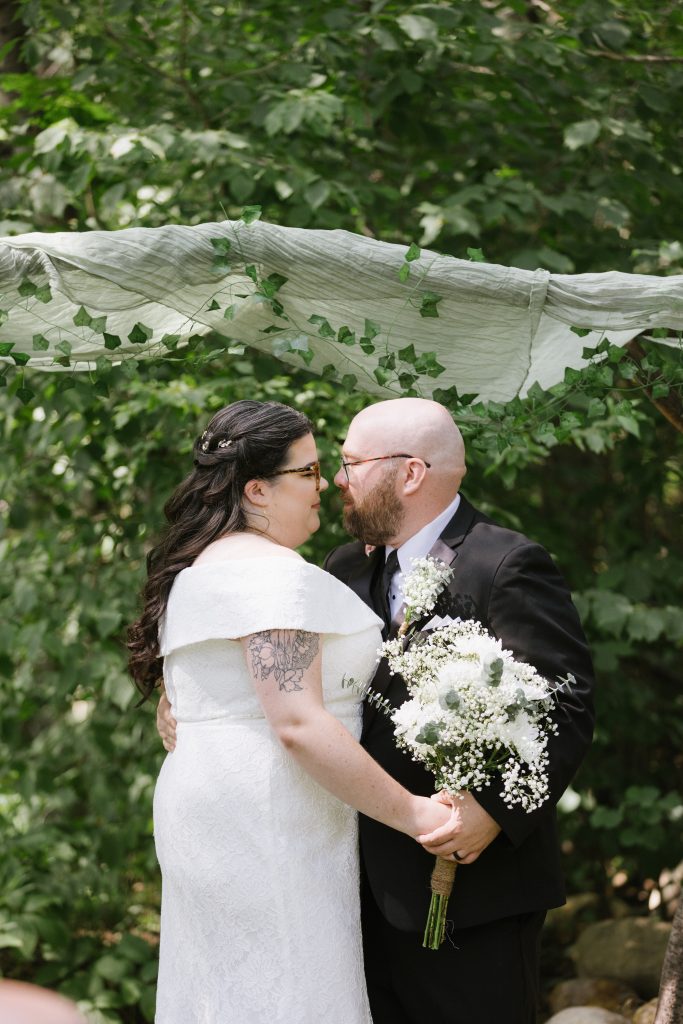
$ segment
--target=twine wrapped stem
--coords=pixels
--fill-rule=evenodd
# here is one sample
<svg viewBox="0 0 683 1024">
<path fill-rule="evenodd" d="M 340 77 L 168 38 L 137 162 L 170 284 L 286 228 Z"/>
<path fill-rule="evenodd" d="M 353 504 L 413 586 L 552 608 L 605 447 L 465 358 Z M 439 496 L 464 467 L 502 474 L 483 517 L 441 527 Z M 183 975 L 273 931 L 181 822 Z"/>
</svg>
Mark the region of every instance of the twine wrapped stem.
<svg viewBox="0 0 683 1024">
<path fill-rule="evenodd" d="M 449 898 L 452 891 L 456 871 L 458 865 L 454 862 L 436 856 L 430 882 L 431 898 L 423 941 L 423 947 L 435 950 L 439 948 L 445 938 L 446 918 Z"/>
</svg>

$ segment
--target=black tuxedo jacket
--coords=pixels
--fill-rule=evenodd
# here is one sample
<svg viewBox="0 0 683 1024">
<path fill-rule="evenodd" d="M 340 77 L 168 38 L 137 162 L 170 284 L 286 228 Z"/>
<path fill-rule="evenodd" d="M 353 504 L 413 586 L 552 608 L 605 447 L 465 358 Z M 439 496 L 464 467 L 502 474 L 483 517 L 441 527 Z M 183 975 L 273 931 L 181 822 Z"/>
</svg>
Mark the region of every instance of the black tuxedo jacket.
<svg viewBox="0 0 683 1024">
<path fill-rule="evenodd" d="M 504 805 L 495 784 L 475 792 L 476 798 L 503 830 L 473 864 L 458 867 L 448 915 L 456 927 L 467 927 L 512 915 L 550 908 L 564 903 L 564 888 L 559 862 L 555 806 L 576 771 L 590 743 L 593 725 L 593 671 L 586 641 L 567 587 L 546 551 L 522 535 L 497 525 L 461 497 L 459 508 L 431 552 L 452 566 L 454 573 L 431 614 L 479 620 L 517 659 L 529 662 L 549 681 L 573 675 L 575 681 L 561 689 L 554 716 L 559 730 L 549 743 L 551 797 L 539 810 L 529 813 Z M 361 856 L 374 898 L 386 919 L 398 929 L 423 931 L 430 897 L 429 880 L 434 861 L 413 839 L 362 815 L 360 819 Z M 375 760 L 412 793 L 429 796 L 434 790 L 433 776 L 395 745 L 391 719 L 365 702 L 362 743 Z M 383 547 L 366 556 L 363 544 L 356 542 L 335 549 L 326 559 L 325 568 L 355 591 L 371 607 L 381 615 L 379 585 L 385 558 Z M 381 661 L 372 685 L 398 707 L 408 696 L 402 677 L 390 675 L 385 661 Z"/>
</svg>

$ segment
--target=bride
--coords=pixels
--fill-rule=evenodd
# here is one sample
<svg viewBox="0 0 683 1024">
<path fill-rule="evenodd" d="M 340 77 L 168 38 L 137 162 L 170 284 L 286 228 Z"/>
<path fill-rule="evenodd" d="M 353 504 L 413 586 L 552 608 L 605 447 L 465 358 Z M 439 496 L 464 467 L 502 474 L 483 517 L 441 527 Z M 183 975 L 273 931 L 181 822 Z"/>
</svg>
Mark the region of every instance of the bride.
<svg viewBox="0 0 683 1024">
<path fill-rule="evenodd" d="M 360 695 L 343 683 L 346 676 L 365 686 L 374 675 L 381 622 L 355 594 L 330 575 L 303 560 L 294 550 L 319 528 L 320 491 L 326 489 L 309 420 L 300 412 L 275 402 L 239 401 L 219 411 L 194 446 L 194 469 L 167 501 L 167 533 L 149 556 L 142 614 L 129 633 L 130 671 L 143 696 L 149 696 L 162 675 L 177 723 L 177 749 L 164 760 L 153 799 L 155 840 L 163 881 L 156 1023 L 167 1024 L 370 1024 L 361 950 L 356 810 L 413 837 L 437 829 L 450 815 L 443 805 L 407 792 L 360 747 Z"/>
</svg>

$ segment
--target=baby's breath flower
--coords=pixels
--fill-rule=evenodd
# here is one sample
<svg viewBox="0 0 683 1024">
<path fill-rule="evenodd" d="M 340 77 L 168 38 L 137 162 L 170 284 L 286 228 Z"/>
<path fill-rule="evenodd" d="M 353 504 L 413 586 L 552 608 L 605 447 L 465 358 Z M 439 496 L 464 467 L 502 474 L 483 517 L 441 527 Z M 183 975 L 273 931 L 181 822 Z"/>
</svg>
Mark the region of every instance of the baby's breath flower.
<svg viewBox="0 0 683 1024">
<path fill-rule="evenodd" d="M 434 608 L 437 598 L 453 575 L 453 570 L 442 562 L 430 556 L 413 559 L 411 572 L 403 579 L 403 596 L 406 607 L 405 622 L 409 623 L 425 615 Z"/>
</svg>

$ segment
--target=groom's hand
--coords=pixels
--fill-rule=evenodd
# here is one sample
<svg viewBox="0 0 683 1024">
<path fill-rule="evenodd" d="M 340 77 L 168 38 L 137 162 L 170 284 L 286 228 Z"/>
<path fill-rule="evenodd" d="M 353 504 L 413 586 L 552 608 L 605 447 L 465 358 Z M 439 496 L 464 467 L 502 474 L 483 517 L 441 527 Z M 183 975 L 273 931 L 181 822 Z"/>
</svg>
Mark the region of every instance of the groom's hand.
<svg viewBox="0 0 683 1024">
<path fill-rule="evenodd" d="M 165 749 L 169 752 L 173 752 L 176 744 L 176 722 L 171 713 L 171 705 L 166 695 L 165 691 L 162 687 L 160 700 L 157 709 L 157 714 L 156 718 L 158 731 Z"/>
<path fill-rule="evenodd" d="M 443 791 L 434 795 L 432 799 L 452 807 L 449 821 L 431 833 L 419 836 L 418 840 L 429 853 L 454 860 L 461 864 L 469 864 L 475 861 L 481 853 L 496 837 L 502 829 L 492 817 L 484 810 L 471 793 L 466 792 L 454 799 Z"/>
</svg>

